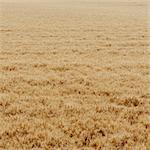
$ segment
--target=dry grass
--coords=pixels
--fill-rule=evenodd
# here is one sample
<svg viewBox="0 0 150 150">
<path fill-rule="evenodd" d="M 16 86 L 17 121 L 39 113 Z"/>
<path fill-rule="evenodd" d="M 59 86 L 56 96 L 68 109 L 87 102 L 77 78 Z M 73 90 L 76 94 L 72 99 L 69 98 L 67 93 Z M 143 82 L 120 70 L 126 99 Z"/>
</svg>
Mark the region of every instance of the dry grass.
<svg viewBox="0 0 150 150">
<path fill-rule="evenodd" d="M 61 150 L 81 149 L 90 150 L 95 149 L 110 150 L 108 149 L 146 150 L 150 150 L 150 92 L 148 88 L 150 84 L 149 75 L 150 64 L 148 60 L 150 59 L 148 27 L 148 7 L 146 1 L 134 0 L 129 1 L 113 0 L 96 0 L 48 1 L 44 0 L 43 2 L 32 0 L 33 1 L 1 0 L 0 3 L 1 10 L 0 19 L 0 90 L 0 149 L 18 150 L 63 149 Z"/>
</svg>

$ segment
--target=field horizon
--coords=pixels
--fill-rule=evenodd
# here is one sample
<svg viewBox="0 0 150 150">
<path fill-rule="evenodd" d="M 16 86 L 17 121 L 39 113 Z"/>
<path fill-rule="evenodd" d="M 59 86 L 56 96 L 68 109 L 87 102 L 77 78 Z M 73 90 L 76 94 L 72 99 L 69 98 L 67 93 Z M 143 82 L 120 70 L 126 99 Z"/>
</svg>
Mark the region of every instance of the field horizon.
<svg viewBox="0 0 150 150">
<path fill-rule="evenodd" d="M 146 0 L 84 0 L 42 0 L 0 0 L 0 150 L 48 150 L 50 149 L 55 150 L 59 149 L 64 150 L 108 150 L 150 150 L 150 62 L 150 21 L 149 2 Z"/>
</svg>

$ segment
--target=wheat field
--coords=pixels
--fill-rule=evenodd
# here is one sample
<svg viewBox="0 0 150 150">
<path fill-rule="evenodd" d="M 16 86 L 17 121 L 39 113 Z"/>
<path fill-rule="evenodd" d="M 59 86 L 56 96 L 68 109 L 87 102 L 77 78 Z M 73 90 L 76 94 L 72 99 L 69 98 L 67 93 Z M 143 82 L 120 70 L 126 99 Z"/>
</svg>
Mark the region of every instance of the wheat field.
<svg viewBox="0 0 150 150">
<path fill-rule="evenodd" d="M 149 87 L 150 83 L 150 44 L 148 6 L 148 1 L 144 0 L 42 0 L 0 0 L 0 150 L 96 150 L 150 150 L 150 91 Z"/>
</svg>

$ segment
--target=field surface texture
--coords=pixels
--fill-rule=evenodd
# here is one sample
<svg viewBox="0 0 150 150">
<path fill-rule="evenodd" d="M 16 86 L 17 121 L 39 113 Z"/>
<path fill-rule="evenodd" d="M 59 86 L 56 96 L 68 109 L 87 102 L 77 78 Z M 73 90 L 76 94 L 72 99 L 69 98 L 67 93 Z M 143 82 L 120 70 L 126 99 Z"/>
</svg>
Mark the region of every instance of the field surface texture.
<svg viewBox="0 0 150 150">
<path fill-rule="evenodd" d="M 0 0 L 0 150 L 96 150 L 150 150 L 150 92 L 149 88 L 150 82 L 150 57 L 149 24 L 148 1 L 142 0 L 42 0 Z"/>
</svg>

